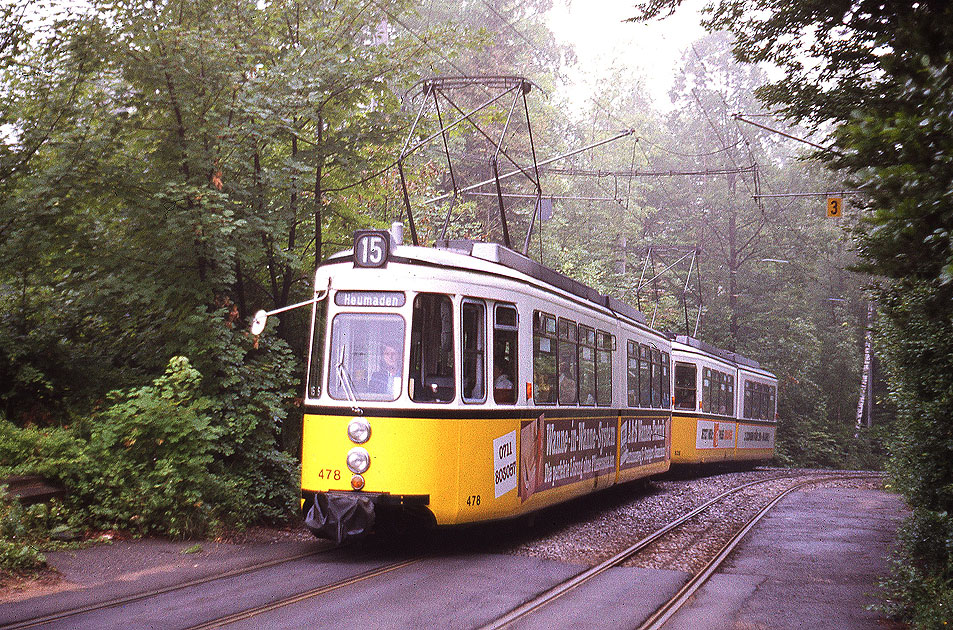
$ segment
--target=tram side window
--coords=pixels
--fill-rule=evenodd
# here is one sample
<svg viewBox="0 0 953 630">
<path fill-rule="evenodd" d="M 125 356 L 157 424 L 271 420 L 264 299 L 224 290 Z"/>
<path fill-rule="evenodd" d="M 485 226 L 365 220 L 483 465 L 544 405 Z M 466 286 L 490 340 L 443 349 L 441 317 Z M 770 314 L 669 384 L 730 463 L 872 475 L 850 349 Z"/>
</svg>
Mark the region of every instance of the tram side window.
<svg viewBox="0 0 953 630">
<path fill-rule="evenodd" d="M 585 326 L 579 326 L 579 366 L 580 370 L 579 383 L 579 404 L 584 405 L 595 405 L 595 331 Z"/>
<path fill-rule="evenodd" d="M 753 417 L 760 420 L 762 417 L 763 394 L 760 383 L 753 383 Z"/>
<path fill-rule="evenodd" d="M 537 403 L 554 404 L 557 398 L 556 347 L 556 317 L 538 311 L 534 311 L 533 327 L 534 331 L 534 397 Z"/>
<path fill-rule="evenodd" d="M 639 354 L 640 392 L 640 406 L 645 407 L 652 407 L 651 396 L 651 355 L 650 348 L 646 345 L 640 344 Z"/>
<path fill-rule="evenodd" d="M 631 340 L 627 340 L 627 402 L 629 407 L 637 407 L 639 404 L 639 372 L 638 349 L 638 344 Z"/>
<path fill-rule="evenodd" d="M 449 296 L 440 294 L 418 294 L 414 301 L 411 335 L 411 356 L 409 382 L 409 390 L 411 399 L 417 402 L 450 402 L 455 396 L 453 348 L 453 307 Z"/>
<path fill-rule="evenodd" d="M 309 398 L 320 398 L 322 391 L 323 371 L 325 360 L 325 336 L 327 320 L 327 299 L 315 304 L 310 365 L 307 390 Z"/>
<path fill-rule="evenodd" d="M 744 407 L 743 411 L 746 418 L 767 420 L 772 419 L 775 411 L 776 395 L 776 387 L 762 383 L 751 381 L 745 381 L 744 386 Z"/>
<path fill-rule="evenodd" d="M 769 393 L 769 399 L 768 416 L 766 419 L 770 420 L 774 420 L 776 416 L 777 412 L 776 405 L 776 394 L 777 390 L 776 386 L 770 386 Z"/>
<path fill-rule="evenodd" d="M 662 376 L 661 371 L 661 354 L 659 350 L 652 348 L 652 407 L 661 407 Z"/>
<path fill-rule="evenodd" d="M 663 408 L 671 408 L 671 386 L 670 363 L 670 357 L 668 353 L 662 351 L 661 355 L 662 359 L 661 367 L 662 373 L 662 381 L 661 400 Z"/>
<path fill-rule="evenodd" d="M 482 301 L 465 300 L 462 305 L 462 397 L 465 402 L 483 402 L 486 398 L 486 306 Z"/>
<path fill-rule="evenodd" d="M 610 406 L 612 402 L 612 335 L 602 331 L 597 331 L 596 338 L 596 401 L 599 406 Z"/>
<path fill-rule="evenodd" d="M 494 389 L 494 401 L 499 404 L 515 404 L 517 400 L 516 385 L 518 381 L 517 376 L 518 363 L 517 358 L 518 314 L 515 306 L 506 304 L 496 304 L 495 309 L 493 339 Z"/>
<path fill-rule="evenodd" d="M 713 369 L 712 374 L 712 384 L 711 382 L 712 389 L 711 412 L 715 414 L 721 414 L 721 391 L 720 387 L 721 383 L 721 373 Z"/>
<path fill-rule="evenodd" d="M 696 406 L 696 392 L 697 370 L 695 364 L 675 362 L 675 408 L 679 409 L 694 410 Z"/>
<path fill-rule="evenodd" d="M 734 416 L 735 411 L 734 406 L 735 399 L 734 388 L 735 376 L 732 374 L 728 374 L 726 380 L 726 393 L 727 397 L 726 410 L 727 415 Z"/>
<path fill-rule="evenodd" d="M 718 371 L 718 413 L 723 415 L 727 414 L 727 374 Z"/>
<path fill-rule="evenodd" d="M 706 413 L 711 413 L 712 409 L 711 398 L 712 400 L 711 374 L 712 370 L 707 367 L 703 369 L 702 396 L 702 411 Z"/>
<path fill-rule="evenodd" d="M 558 340 L 557 344 L 558 350 L 558 400 L 560 404 L 576 404 L 578 400 L 578 358 L 577 325 L 573 322 L 560 318 L 558 322 Z"/>
</svg>

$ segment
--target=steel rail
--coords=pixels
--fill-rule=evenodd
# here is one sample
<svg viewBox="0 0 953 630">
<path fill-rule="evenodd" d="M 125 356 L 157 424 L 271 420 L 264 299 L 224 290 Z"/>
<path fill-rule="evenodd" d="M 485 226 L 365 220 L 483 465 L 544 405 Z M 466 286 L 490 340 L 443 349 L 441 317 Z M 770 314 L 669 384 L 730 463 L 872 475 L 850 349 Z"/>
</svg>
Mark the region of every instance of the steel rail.
<svg viewBox="0 0 953 630">
<path fill-rule="evenodd" d="M 522 604 L 484 626 L 479 630 L 497 630 L 513 623 L 525 616 L 537 611 L 544 606 L 611 568 L 618 566 L 668 533 L 698 515 L 725 498 L 753 486 L 771 482 L 792 479 L 792 476 L 780 476 L 751 482 L 729 489 L 700 506 L 688 512 L 603 562 L 570 578 Z M 801 484 L 820 483 L 831 479 L 860 478 L 877 476 L 869 473 L 864 475 L 846 476 L 824 475 Z M 771 502 L 772 506 L 780 499 Z"/>
<path fill-rule="evenodd" d="M 293 561 L 329 552 L 334 548 L 327 548 L 293 555 L 235 569 L 222 573 L 208 576 L 135 594 L 45 615 L 23 620 L 0 626 L 0 630 L 20 630 L 33 627 L 95 611 L 111 608 L 139 601 L 167 593 L 245 574 Z"/>
<path fill-rule="evenodd" d="M 832 480 L 867 478 L 877 477 L 881 475 L 871 473 L 864 475 L 842 475 L 821 477 L 804 481 L 782 491 L 770 502 L 744 525 L 699 572 L 692 577 L 670 600 L 664 604 L 644 622 L 636 630 L 657 630 L 663 627 L 707 582 L 745 537 L 764 516 L 789 494 L 803 487 Z"/>
<path fill-rule="evenodd" d="M 209 630 L 252 618 L 261 614 L 310 599 L 320 595 L 388 573 L 417 563 L 423 560 L 423 556 L 393 563 L 352 576 L 327 585 L 319 587 L 266 604 L 228 615 L 200 624 L 189 627 L 185 630 Z"/>
</svg>

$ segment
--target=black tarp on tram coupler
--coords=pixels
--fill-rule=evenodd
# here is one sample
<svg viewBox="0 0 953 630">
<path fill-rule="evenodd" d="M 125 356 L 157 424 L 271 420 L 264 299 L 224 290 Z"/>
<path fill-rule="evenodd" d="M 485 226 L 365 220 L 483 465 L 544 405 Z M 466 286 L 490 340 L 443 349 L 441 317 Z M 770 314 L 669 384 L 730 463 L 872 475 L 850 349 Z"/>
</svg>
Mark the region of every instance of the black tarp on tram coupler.
<svg viewBox="0 0 953 630">
<path fill-rule="evenodd" d="M 316 536 L 334 541 L 338 544 L 370 533 L 375 521 L 374 505 L 370 498 L 356 494 L 333 494 L 317 493 L 312 504 L 305 517 L 305 525 Z"/>
</svg>

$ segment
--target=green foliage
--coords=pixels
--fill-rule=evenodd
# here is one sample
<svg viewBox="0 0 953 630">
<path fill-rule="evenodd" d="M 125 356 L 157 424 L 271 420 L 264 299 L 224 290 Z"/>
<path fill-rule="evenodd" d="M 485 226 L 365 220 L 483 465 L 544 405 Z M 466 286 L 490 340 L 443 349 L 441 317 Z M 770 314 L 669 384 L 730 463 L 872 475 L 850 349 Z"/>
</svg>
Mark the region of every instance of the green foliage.
<svg viewBox="0 0 953 630">
<path fill-rule="evenodd" d="M 917 629 L 942 630 L 953 624 L 953 519 L 948 512 L 939 512 L 917 508 L 913 514 L 901 528 L 899 534 L 901 545 L 892 560 L 892 575 L 881 582 L 883 601 L 882 610 L 891 617 L 906 619 Z"/>
<path fill-rule="evenodd" d="M 74 500 L 86 505 L 90 523 L 94 528 L 107 529 L 118 525 L 142 533 L 160 530 L 175 536 L 205 533 L 221 513 L 232 507 L 221 502 L 229 495 L 227 482 L 212 472 L 212 447 L 221 436 L 221 430 L 213 425 L 208 414 L 209 400 L 198 395 L 201 376 L 184 357 L 174 357 L 165 374 L 149 386 L 109 395 L 106 409 L 94 419 L 90 437 L 89 456 L 102 464 L 96 475 L 87 478 L 87 485 L 74 489 Z"/>
<path fill-rule="evenodd" d="M 769 0 L 722 0 L 712 5 L 710 27 L 728 29 L 736 36 L 735 53 L 743 61 L 772 61 L 786 71 L 784 77 L 757 91 L 766 104 L 779 106 L 791 120 L 830 125 L 836 149 L 821 156 L 846 177 L 847 183 L 866 192 L 859 204 L 864 215 L 853 231 L 864 271 L 882 277 L 875 293 L 882 315 L 879 349 L 889 376 L 891 398 L 898 418 L 888 441 L 891 474 L 915 511 L 903 540 L 906 568 L 901 564 L 894 585 L 898 611 L 921 627 L 940 627 L 949 621 L 951 596 L 950 515 L 953 503 L 953 435 L 949 421 L 953 403 L 953 201 L 949 193 L 953 179 L 953 150 L 950 114 L 953 108 L 953 65 L 948 43 L 953 35 L 953 6 L 944 2 L 883 2 L 833 3 L 816 0 L 780 3 Z M 649 0 L 640 6 L 641 17 L 650 18 L 677 7 L 681 0 Z"/>
<path fill-rule="evenodd" d="M 0 570 L 9 571 L 22 571 L 42 568 L 46 564 L 45 556 L 37 550 L 34 546 L 27 544 L 21 544 L 15 541 L 12 541 L 0 539 Z"/>
<path fill-rule="evenodd" d="M 953 315 L 950 311 L 951 291 L 923 281 L 908 281 L 900 285 L 889 286 L 880 291 L 879 300 L 885 319 L 881 331 L 881 346 L 885 365 L 892 375 L 890 394 L 896 406 L 900 421 L 896 438 L 891 444 L 891 471 L 898 486 L 914 507 L 939 512 L 953 512 L 953 427 L 949 421 L 953 403 Z"/>
<path fill-rule="evenodd" d="M 294 508 L 297 481 L 292 458 L 276 451 L 273 428 L 258 422 L 262 413 L 277 412 L 279 396 L 248 376 L 261 373 L 251 368 L 227 388 L 233 401 L 226 405 L 201 394 L 202 376 L 184 357 L 174 357 L 161 377 L 148 386 L 111 392 L 102 411 L 70 429 L 19 429 L 8 422 L 0 423 L 0 461 L 8 472 L 40 474 L 64 485 L 68 489 L 67 502 L 69 523 L 95 530 L 120 528 L 137 534 L 160 533 L 178 537 L 209 534 L 223 527 L 240 527 L 256 521 L 279 521 L 287 518 Z M 281 369 L 271 368 L 272 379 L 288 378 Z"/>
<path fill-rule="evenodd" d="M 452 55 L 461 32 L 444 24 L 412 34 L 393 25 L 410 3 L 284 1 L 265 4 L 173 1 L 146 10 L 137 2 L 92 1 L 83 11 L 36 12 L 28 0 L 15 0 L 0 9 L 0 307 L 0 413 L 22 431 L 5 422 L 0 429 L 0 466 L 37 471 L 70 487 L 70 508 L 87 527 L 121 526 L 138 532 L 197 533 L 219 526 L 283 520 L 295 512 L 295 458 L 281 450 L 281 427 L 300 423 L 293 411 L 308 327 L 307 312 L 288 313 L 257 343 L 243 329 L 256 309 L 283 306 L 308 297 L 314 265 L 356 228 L 375 221 L 363 200 L 387 189 L 377 181 L 328 194 L 389 162 L 405 130 L 398 92 L 413 83 L 424 63 L 421 42 Z M 203 378 L 181 364 L 157 379 L 171 356 L 187 356 Z M 372 41 L 387 18 L 392 20 L 382 41 Z"/>
<path fill-rule="evenodd" d="M 0 500 L 0 571 L 26 571 L 42 568 L 46 562 L 45 558 L 35 546 L 35 536 L 38 522 L 42 523 L 45 519 L 46 506 L 34 506 L 24 509 L 18 501 L 6 498 L 5 487 L 0 486 L 0 491 L 4 496 Z"/>
<path fill-rule="evenodd" d="M 914 65 L 905 81 L 888 87 L 892 103 L 890 109 L 872 108 L 857 111 L 838 131 L 839 141 L 851 151 L 836 163 L 850 168 L 854 184 L 865 189 L 869 196 L 869 211 L 856 232 L 867 269 L 891 278 L 935 280 L 942 285 L 953 285 L 953 203 L 948 196 L 953 181 L 953 123 L 949 115 L 953 108 L 953 55 L 947 53 L 933 58 L 925 56 L 910 63 Z M 908 255 L 915 249 L 917 256 Z"/>
</svg>

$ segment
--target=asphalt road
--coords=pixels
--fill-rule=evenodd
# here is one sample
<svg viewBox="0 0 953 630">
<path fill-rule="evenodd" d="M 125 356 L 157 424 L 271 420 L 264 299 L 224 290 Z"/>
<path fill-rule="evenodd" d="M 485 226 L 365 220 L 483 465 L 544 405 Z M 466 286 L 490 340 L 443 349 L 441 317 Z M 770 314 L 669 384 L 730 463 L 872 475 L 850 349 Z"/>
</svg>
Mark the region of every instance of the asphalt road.
<svg viewBox="0 0 953 630">
<path fill-rule="evenodd" d="M 741 628 L 882 629 L 889 626 L 866 606 L 876 603 L 876 583 L 887 571 L 887 556 L 904 509 L 899 498 L 886 492 L 845 488 L 803 490 L 788 496 L 752 531 L 724 568 L 667 627 L 680 629 Z M 318 542 L 292 542 L 262 546 L 225 546 L 194 555 L 181 554 L 183 543 L 140 541 L 78 551 L 59 558 L 66 582 L 78 567 L 84 567 L 87 585 L 0 605 L 0 626 L 47 612 L 176 583 L 291 553 L 314 550 L 320 553 L 286 563 L 54 622 L 43 628 L 182 628 L 310 590 L 411 555 L 397 548 L 378 554 L 373 548 L 332 550 Z M 488 622 L 522 602 L 582 570 L 582 566 L 524 556 L 440 549 L 414 564 L 247 619 L 230 628 L 472 628 Z M 617 567 L 545 607 L 542 615 L 522 618 L 514 628 L 634 628 L 689 579 L 682 571 Z"/>
<path fill-rule="evenodd" d="M 798 491 L 787 497 L 757 524 L 717 574 L 699 592 L 691 605 L 672 617 L 669 627 L 685 630 L 745 628 L 836 630 L 886 629 L 893 625 L 868 607 L 877 604 L 877 581 L 888 573 L 888 556 L 894 544 L 896 530 L 905 511 L 902 499 L 888 492 L 845 488 L 824 488 Z"/>
</svg>

